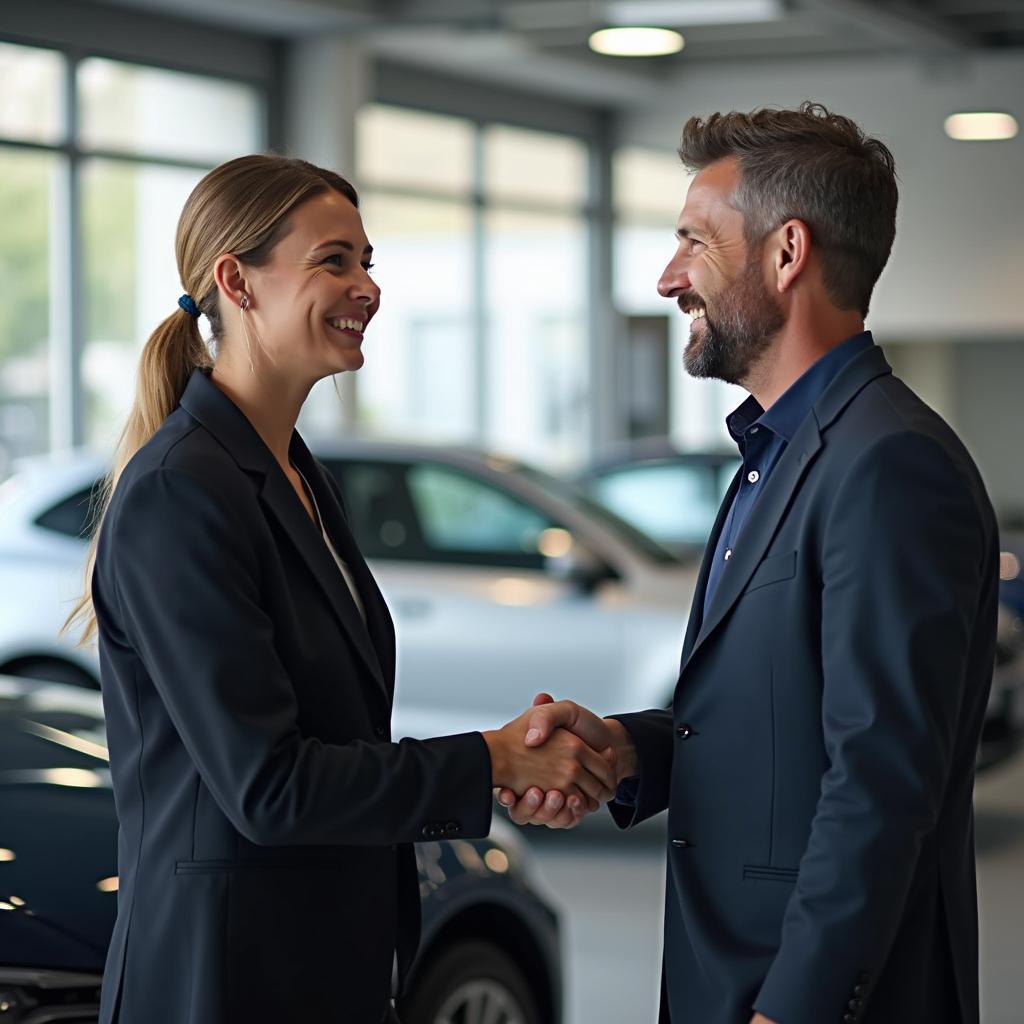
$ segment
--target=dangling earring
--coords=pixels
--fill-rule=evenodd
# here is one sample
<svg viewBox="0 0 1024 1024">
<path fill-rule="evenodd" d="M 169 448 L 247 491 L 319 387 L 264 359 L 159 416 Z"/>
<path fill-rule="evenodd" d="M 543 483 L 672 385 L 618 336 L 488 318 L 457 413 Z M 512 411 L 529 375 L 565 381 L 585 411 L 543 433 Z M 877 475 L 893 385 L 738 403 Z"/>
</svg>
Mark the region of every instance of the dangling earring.
<svg viewBox="0 0 1024 1024">
<path fill-rule="evenodd" d="M 248 328 L 245 313 L 249 307 L 249 303 L 248 296 L 243 294 L 240 303 L 240 318 L 246 345 L 250 368 L 250 373 L 255 374 L 254 366 L 252 358 L 252 351 Z"/>
</svg>

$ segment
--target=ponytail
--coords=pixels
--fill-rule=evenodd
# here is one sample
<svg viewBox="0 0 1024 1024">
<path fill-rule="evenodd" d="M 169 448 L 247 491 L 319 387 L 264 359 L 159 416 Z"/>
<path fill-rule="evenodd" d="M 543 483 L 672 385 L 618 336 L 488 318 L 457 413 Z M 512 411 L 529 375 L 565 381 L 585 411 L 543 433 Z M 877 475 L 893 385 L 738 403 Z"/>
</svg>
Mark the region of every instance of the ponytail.
<svg viewBox="0 0 1024 1024">
<path fill-rule="evenodd" d="M 86 646 L 96 639 L 97 626 L 91 591 L 100 528 L 121 473 L 137 452 L 152 438 L 166 418 L 177 407 L 194 368 L 212 367 L 212 360 L 199 331 L 196 319 L 182 308 L 163 320 L 152 334 L 143 349 L 139 365 L 136 397 L 116 447 L 112 466 L 93 498 L 89 519 L 91 538 L 85 573 L 85 589 L 61 628 L 62 634 L 73 628 L 82 629 L 77 646 Z"/>
</svg>

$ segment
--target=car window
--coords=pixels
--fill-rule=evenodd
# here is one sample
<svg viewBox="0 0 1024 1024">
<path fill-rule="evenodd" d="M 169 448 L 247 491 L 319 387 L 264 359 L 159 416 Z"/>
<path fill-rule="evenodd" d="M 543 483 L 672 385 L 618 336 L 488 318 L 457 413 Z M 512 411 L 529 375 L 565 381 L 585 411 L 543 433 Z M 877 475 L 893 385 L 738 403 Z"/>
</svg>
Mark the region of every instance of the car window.
<svg viewBox="0 0 1024 1024">
<path fill-rule="evenodd" d="M 35 519 L 36 525 L 70 537 L 87 539 L 92 523 L 92 508 L 91 503 L 93 495 L 101 485 L 102 481 L 98 481 L 91 486 L 78 491 L 49 509 Z"/>
<path fill-rule="evenodd" d="M 409 467 L 406 479 L 410 496 L 425 545 L 437 560 L 541 569 L 545 560 L 539 550 L 541 533 L 556 525 L 543 513 L 485 480 L 437 463 L 422 463 Z"/>
<path fill-rule="evenodd" d="M 595 496 L 618 514 L 664 543 L 703 545 L 711 532 L 721 500 L 733 473 L 714 465 L 686 465 L 675 462 L 632 466 L 600 476 L 592 485 Z"/>
<path fill-rule="evenodd" d="M 421 559 L 426 555 L 405 486 L 403 465 L 359 460 L 347 461 L 324 458 L 323 462 L 341 487 L 352 532 L 363 555 L 368 558 Z"/>
</svg>

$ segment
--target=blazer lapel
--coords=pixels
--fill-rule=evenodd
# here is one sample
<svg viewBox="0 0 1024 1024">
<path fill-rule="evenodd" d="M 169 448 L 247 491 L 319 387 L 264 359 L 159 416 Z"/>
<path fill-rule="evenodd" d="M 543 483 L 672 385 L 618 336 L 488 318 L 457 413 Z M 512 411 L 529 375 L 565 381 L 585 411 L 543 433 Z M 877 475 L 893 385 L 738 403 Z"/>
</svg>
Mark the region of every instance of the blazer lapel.
<svg viewBox="0 0 1024 1024">
<path fill-rule="evenodd" d="M 393 624 L 386 602 L 357 545 L 336 497 L 321 468 L 307 448 L 300 435 L 295 433 L 291 447 L 291 458 L 302 472 L 314 492 L 325 529 L 339 555 L 347 565 L 357 589 L 366 615 L 365 624 L 359 616 L 359 624 L 364 633 L 368 631 L 387 689 L 393 690 L 395 667 L 395 636 Z"/>
<path fill-rule="evenodd" d="M 367 609 L 367 623 L 363 621 L 347 585 L 323 539 L 276 460 L 246 416 L 210 378 L 208 369 L 195 369 L 179 404 L 224 446 L 242 470 L 262 480 L 259 498 L 289 537 L 324 592 L 337 617 L 369 670 L 390 701 L 393 692 L 394 654 L 393 630 L 383 600 L 336 507 L 336 500 L 321 475 L 317 465 L 298 433 L 294 432 L 289 452 L 313 489 L 330 537 L 351 570 Z M 380 638 L 376 651 L 369 630 Z"/>
<path fill-rule="evenodd" d="M 289 481 L 275 461 L 268 469 L 260 499 L 285 531 L 323 591 L 341 624 L 378 684 L 387 692 L 382 668 L 366 627 L 344 580 L 321 535 L 307 513 Z"/>
<path fill-rule="evenodd" d="M 745 525 L 734 554 L 724 570 L 706 615 L 701 622 L 692 612 L 684 649 L 683 668 L 724 618 L 738 599 L 753 573 L 762 560 L 804 476 L 823 446 L 821 434 L 869 382 L 892 371 L 879 347 L 873 346 L 855 357 L 836 377 L 801 424 L 773 470 Z M 707 566 L 702 566 L 701 579 L 704 586 L 698 585 L 698 591 L 702 598 L 706 586 Z M 716 531 L 721 529 L 723 515 L 720 510 Z M 690 646 L 691 628 L 697 635 Z M 722 509 L 727 508 L 732 499 L 727 497 Z M 710 545 L 705 560 L 714 554 Z"/>
<path fill-rule="evenodd" d="M 705 596 L 711 567 L 716 551 L 719 538 L 740 485 L 743 467 L 739 467 L 719 508 L 716 519 L 704 552 L 692 601 L 683 647 L 681 666 L 685 666 L 702 625 L 704 612 Z"/>
<path fill-rule="evenodd" d="M 763 557 L 789 505 L 792 496 L 821 447 L 821 440 L 816 418 L 810 412 L 784 451 L 753 508 L 740 536 L 733 556 L 724 569 L 704 620 L 689 655 L 689 660 L 732 607 Z"/>
</svg>

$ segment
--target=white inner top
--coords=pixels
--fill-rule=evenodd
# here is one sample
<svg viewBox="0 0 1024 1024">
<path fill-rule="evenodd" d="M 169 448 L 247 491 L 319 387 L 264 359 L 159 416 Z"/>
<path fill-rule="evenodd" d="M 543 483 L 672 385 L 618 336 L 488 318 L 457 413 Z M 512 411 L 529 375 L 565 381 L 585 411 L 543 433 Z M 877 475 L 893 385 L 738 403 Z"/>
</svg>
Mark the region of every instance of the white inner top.
<svg viewBox="0 0 1024 1024">
<path fill-rule="evenodd" d="M 303 483 L 313 507 L 317 523 L 324 540 L 337 565 L 346 584 L 352 596 L 357 609 L 365 624 L 366 616 L 365 609 L 350 569 L 337 552 L 323 525 L 323 520 L 313 491 L 305 477 L 298 468 L 294 467 Z"/>
</svg>

